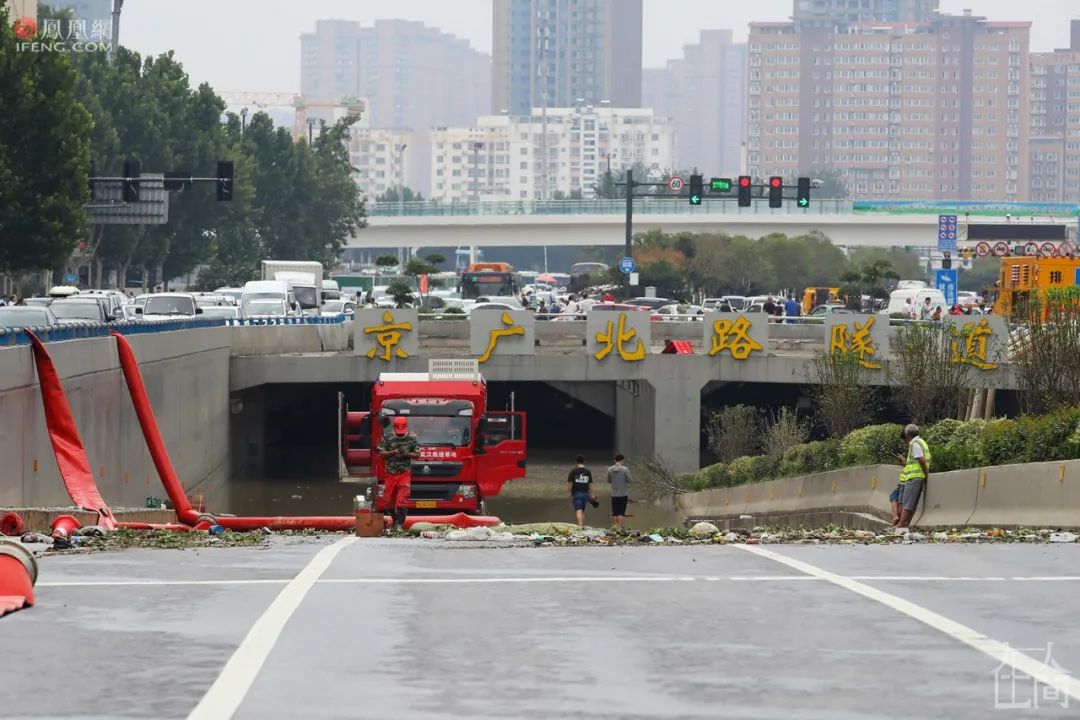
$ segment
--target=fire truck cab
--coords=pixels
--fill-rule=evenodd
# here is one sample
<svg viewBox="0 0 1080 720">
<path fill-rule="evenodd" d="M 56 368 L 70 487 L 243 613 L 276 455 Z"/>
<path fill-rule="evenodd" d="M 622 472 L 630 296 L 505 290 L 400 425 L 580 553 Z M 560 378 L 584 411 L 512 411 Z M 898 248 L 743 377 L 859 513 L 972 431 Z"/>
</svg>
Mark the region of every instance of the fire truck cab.
<svg viewBox="0 0 1080 720">
<path fill-rule="evenodd" d="M 390 421 L 396 416 L 408 417 L 409 432 L 416 435 L 421 447 L 421 457 L 412 464 L 412 480 L 408 506 L 411 512 L 439 514 L 457 513 L 486 514 L 485 499 L 498 495 L 506 482 L 526 475 L 526 421 L 524 412 L 499 412 L 487 410 L 487 386 L 474 360 L 431 361 L 428 373 L 381 373 L 372 388 L 370 411 L 352 411 L 339 399 L 341 424 L 340 443 L 341 473 L 343 481 L 374 480 L 373 499 L 375 510 L 386 510 L 383 494 L 385 470 L 382 459 L 375 450 L 385 433 L 393 432 Z"/>
</svg>

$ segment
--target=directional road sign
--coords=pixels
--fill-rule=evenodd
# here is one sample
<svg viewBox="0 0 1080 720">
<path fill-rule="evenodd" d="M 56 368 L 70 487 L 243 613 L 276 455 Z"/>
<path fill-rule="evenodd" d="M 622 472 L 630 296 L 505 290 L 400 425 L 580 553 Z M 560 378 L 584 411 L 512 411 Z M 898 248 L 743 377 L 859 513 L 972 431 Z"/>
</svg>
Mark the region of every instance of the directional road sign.
<svg viewBox="0 0 1080 720">
<path fill-rule="evenodd" d="M 671 192 L 680 192 L 683 188 L 685 184 L 683 179 L 679 176 L 672 176 L 668 181 L 668 187 Z"/>
<path fill-rule="evenodd" d="M 620 271 L 625 274 L 630 274 L 635 272 L 637 268 L 637 265 L 634 259 L 630 257 L 624 257 L 619 260 L 618 266 Z"/>
<path fill-rule="evenodd" d="M 715 192 L 730 192 L 732 188 L 732 180 L 729 178 L 711 178 L 710 189 Z"/>
<path fill-rule="evenodd" d="M 958 228 L 958 215 L 939 215 L 938 230 L 938 251 L 945 251 L 954 252 L 957 250 Z"/>
<path fill-rule="evenodd" d="M 957 304 L 958 300 L 958 270 L 954 268 L 952 269 L 937 269 L 935 275 L 935 284 L 938 289 L 942 291 L 947 303 L 950 307 Z"/>
</svg>

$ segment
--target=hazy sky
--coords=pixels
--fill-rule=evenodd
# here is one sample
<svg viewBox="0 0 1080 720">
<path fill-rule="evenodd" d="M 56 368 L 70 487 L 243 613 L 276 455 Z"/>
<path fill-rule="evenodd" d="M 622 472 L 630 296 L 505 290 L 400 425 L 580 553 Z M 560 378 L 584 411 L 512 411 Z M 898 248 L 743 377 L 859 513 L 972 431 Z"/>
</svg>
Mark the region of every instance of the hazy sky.
<svg viewBox="0 0 1080 720">
<path fill-rule="evenodd" d="M 299 91 L 299 34 L 312 31 L 316 19 L 347 19 L 369 24 L 376 19 L 398 18 L 421 21 L 469 40 L 475 48 L 491 52 L 491 0 L 395 0 L 391 3 L 363 0 L 125 0 L 121 28 L 121 43 L 142 52 L 155 54 L 174 49 L 195 83 L 208 81 L 218 90 Z M 743 40 L 750 20 L 785 20 L 791 15 L 792 0 L 644 0 L 644 66 L 662 66 L 667 59 L 681 56 L 681 46 L 695 40 L 700 29 L 730 28 Z M 959 14 L 965 7 L 995 20 L 1033 20 L 1032 45 L 1037 52 L 1068 45 L 1070 6 L 1080 16 L 1080 6 L 1073 0 L 941 0 L 942 11 Z"/>
</svg>

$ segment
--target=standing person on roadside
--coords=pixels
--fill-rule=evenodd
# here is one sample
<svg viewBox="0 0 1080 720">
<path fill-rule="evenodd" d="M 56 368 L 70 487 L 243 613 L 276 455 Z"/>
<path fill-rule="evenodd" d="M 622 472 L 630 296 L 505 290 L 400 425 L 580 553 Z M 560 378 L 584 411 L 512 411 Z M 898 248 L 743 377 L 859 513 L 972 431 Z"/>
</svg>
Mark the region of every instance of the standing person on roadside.
<svg viewBox="0 0 1080 720">
<path fill-rule="evenodd" d="M 769 321 L 771 321 L 771 317 L 775 314 L 776 308 L 776 304 L 771 296 L 763 303 L 762 310 L 768 317 Z"/>
<path fill-rule="evenodd" d="M 384 435 L 377 449 L 384 462 L 385 469 L 384 486 L 384 495 L 387 499 L 393 523 L 392 529 L 403 529 L 407 514 L 407 505 L 411 489 L 411 476 L 412 460 L 420 458 L 420 447 L 416 436 L 408 432 L 407 417 L 397 416 L 392 420 L 393 432 Z"/>
<path fill-rule="evenodd" d="M 924 301 L 923 305 L 919 307 L 919 320 L 926 321 L 932 320 L 933 312 L 933 308 L 931 304 L 931 298 L 927 297 Z"/>
<path fill-rule="evenodd" d="M 595 507 L 599 507 L 592 489 L 593 479 L 591 471 L 585 467 L 584 458 L 579 455 L 576 459 L 576 466 L 568 473 L 568 490 L 576 515 L 577 524 L 583 528 L 585 524 L 585 509 L 587 503 L 591 503 Z"/>
<path fill-rule="evenodd" d="M 794 296 L 788 297 L 784 305 L 784 309 L 785 315 L 789 318 L 794 318 L 800 316 L 800 310 L 799 303 L 795 300 Z M 788 324 L 792 324 L 793 321 L 788 320 Z"/>
<path fill-rule="evenodd" d="M 629 499 L 629 491 L 631 476 L 629 468 L 624 465 L 624 455 L 618 454 L 614 457 L 614 463 L 607 469 L 607 480 L 611 487 L 612 520 L 615 527 L 622 528 Z"/>
<path fill-rule="evenodd" d="M 908 530 L 927 481 L 932 458 L 928 444 L 919 435 L 921 430 L 917 425 L 909 424 L 904 428 L 903 437 L 908 446 L 907 457 L 897 453 L 896 457 L 904 464 L 901 471 L 899 480 L 900 488 L 900 518 L 895 523 L 897 530 Z"/>
</svg>

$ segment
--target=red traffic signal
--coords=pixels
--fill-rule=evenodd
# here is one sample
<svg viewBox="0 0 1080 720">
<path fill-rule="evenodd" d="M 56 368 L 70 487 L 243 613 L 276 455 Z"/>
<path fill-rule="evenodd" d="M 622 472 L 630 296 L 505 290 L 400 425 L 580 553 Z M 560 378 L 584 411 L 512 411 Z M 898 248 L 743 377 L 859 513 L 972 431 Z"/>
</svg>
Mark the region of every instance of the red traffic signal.
<svg viewBox="0 0 1080 720">
<path fill-rule="evenodd" d="M 783 178 L 778 176 L 773 176 L 769 178 L 769 206 L 772 208 L 778 208 L 782 207 Z"/>
<path fill-rule="evenodd" d="M 752 180 L 750 176 L 738 176 L 738 185 L 737 198 L 739 207 L 750 207 L 752 203 L 751 193 L 752 191 Z"/>
<path fill-rule="evenodd" d="M 751 178 L 747 176 L 741 176 L 738 181 L 740 187 L 750 187 L 751 183 Z"/>
</svg>

